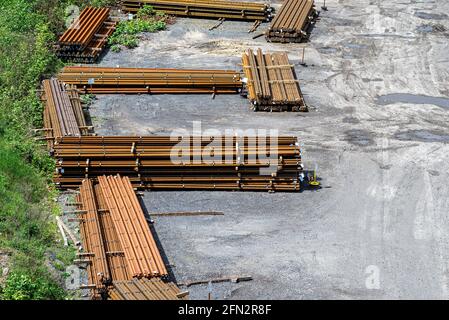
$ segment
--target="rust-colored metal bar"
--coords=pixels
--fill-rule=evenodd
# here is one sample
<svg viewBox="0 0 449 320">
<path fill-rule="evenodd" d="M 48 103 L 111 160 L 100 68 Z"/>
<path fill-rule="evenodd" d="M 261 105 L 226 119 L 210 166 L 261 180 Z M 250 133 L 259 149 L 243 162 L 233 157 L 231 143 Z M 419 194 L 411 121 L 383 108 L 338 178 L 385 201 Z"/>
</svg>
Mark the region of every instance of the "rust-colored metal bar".
<svg viewBox="0 0 449 320">
<path fill-rule="evenodd" d="M 66 67 L 58 76 L 59 80 L 67 84 L 74 85 L 82 92 L 87 93 L 101 94 L 108 93 L 147 93 L 151 94 L 162 93 L 237 93 L 241 91 L 242 83 L 240 73 L 229 70 L 191 70 L 169 69 L 129 68 L 73 67 Z"/>
<path fill-rule="evenodd" d="M 113 300 L 188 300 L 188 292 L 183 293 L 173 282 L 166 282 L 157 278 L 147 279 L 134 279 L 130 281 L 125 281 L 115 282 L 108 292 L 108 299 Z"/>
<path fill-rule="evenodd" d="M 64 60 L 73 62 L 84 63 L 94 63 L 99 57 L 101 55 L 107 44 L 108 38 L 114 31 L 116 29 L 117 21 L 107 20 L 109 21 L 105 21 L 99 31 L 95 33 L 93 37 L 86 47 L 82 48 L 78 47 L 65 47 L 60 44 L 56 45 L 56 52 L 58 57 Z"/>
<path fill-rule="evenodd" d="M 68 94 L 64 89 L 61 83 L 57 79 L 43 80 L 44 95 L 42 98 L 46 105 L 46 110 L 47 114 L 44 114 L 44 126 L 52 129 L 52 137 L 59 137 L 71 135 L 72 136 L 79 136 L 81 135 L 71 100 Z"/>
<path fill-rule="evenodd" d="M 55 79 L 49 79 L 42 82 L 42 87 L 41 100 L 44 104 L 43 120 L 45 129 L 40 130 L 45 133 L 45 139 L 47 143 L 49 150 L 52 150 L 54 143 L 54 139 L 66 136 L 73 136 L 78 137 L 82 135 L 90 135 L 90 130 L 86 123 L 85 117 L 82 109 L 78 91 L 71 89 L 66 89 L 64 85 L 59 81 Z"/>
<path fill-rule="evenodd" d="M 130 0 L 123 1 L 123 11 L 135 13 L 144 5 L 151 5 L 157 11 L 163 12 L 167 14 L 195 18 L 223 18 L 231 20 L 262 21 L 269 21 L 272 17 L 272 9 L 268 4 L 260 3 L 236 1 L 216 0 Z"/>
<path fill-rule="evenodd" d="M 267 41 L 274 42 L 301 42 L 309 37 L 308 31 L 310 24 L 317 18 L 317 13 L 314 7 L 314 0 L 285 0 L 273 20 L 266 34 Z"/>
<path fill-rule="evenodd" d="M 297 79 L 296 78 L 294 67 L 290 63 L 286 53 L 263 53 L 261 49 L 257 49 L 257 55 L 253 50 L 249 49 L 242 55 L 243 70 L 246 78 L 247 95 L 255 110 L 268 111 L 308 111 Z"/>
<path fill-rule="evenodd" d="M 78 262 L 87 265 L 89 283 L 84 285 L 91 289 L 93 299 L 99 299 L 102 291 L 107 290 L 116 283 L 142 277 L 153 278 L 166 277 L 167 271 L 159 251 L 134 190 L 128 178 L 117 176 L 102 176 L 97 183 L 90 179 L 84 179 L 80 188 L 80 192 L 75 199 L 78 207 L 80 230 L 83 251 L 78 253 Z M 150 298 L 144 294 L 137 292 L 137 299 L 145 299 Z M 160 287 L 159 282 L 154 287 Z M 143 285 L 149 282 L 143 281 Z M 173 296 L 168 295 L 166 299 Z"/>
<path fill-rule="evenodd" d="M 59 39 L 60 45 L 64 46 L 73 47 L 73 45 L 77 49 L 83 49 L 88 46 L 88 45 L 98 31 L 99 31 L 103 24 L 109 16 L 110 10 L 109 8 L 101 8 L 87 7 L 82 11 L 80 15 Z"/>
<path fill-rule="evenodd" d="M 255 137 L 221 137 L 221 140 L 215 140 L 210 137 L 180 137 L 176 138 L 160 136 L 146 137 L 63 137 L 56 139 L 53 154 L 57 161 L 57 172 L 53 178 L 60 188 L 74 187 L 85 177 L 96 179 L 103 175 L 112 175 L 119 174 L 129 177 L 133 187 L 156 189 L 191 189 L 277 191 L 299 191 L 301 187 L 302 170 L 301 155 L 297 139 L 293 137 L 280 137 L 272 141 L 270 137 L 256 139 Z M 183 156 L 180 158 L 172 158 L 175 154 Z M 264 170 L 268 170 L 268 173 L 260 174 Z M 107 199 L 113 196 L 104 195 Z M 215 147 L 211 150 L 211 143 Z"/>
<path fill-rule="evenodd" d="M 114 225 L 121 243 L 123 244 L 123 250 L 128 264 L 132 270 L 133 277 L 150 277 L 167 275 L 167 271 L 161 257 L 155 242 L 150 232 L 149 227 L 129 179 L 126 177 L 121 178 L 120 176 L 111 177 L 100 176 L 98 179 L 100 188 L 101 188 Z"/>
</svg>

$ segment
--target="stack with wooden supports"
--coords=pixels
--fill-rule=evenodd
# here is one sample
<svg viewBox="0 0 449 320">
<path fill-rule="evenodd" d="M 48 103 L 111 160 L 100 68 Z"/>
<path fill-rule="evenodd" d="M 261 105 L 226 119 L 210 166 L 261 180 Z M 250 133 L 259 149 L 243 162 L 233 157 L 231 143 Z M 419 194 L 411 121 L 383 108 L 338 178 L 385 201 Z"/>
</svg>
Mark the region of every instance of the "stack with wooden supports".
<svg viewBox="0 0 449 320">
<path fill-rule="evenodd" d="M 307 111 L 308 109 L 304 101 L 303 97 L 295 71 L 294 66 L 290 64 L 288 57 L 286 53 L 264 53 L 259 48 L 256 55 L 250 48 L 242 56 L 242 61 L 245 77 L 246 75 L 246 93 L 255 111 Z"/>
<path fill-rule="evenodd" d="M 92 297 L 97 300 L 117 281 L 125 281 L 144 278 L 163 278 L 167 276 L 167 271 L 159 251 L 150 230 L 139 202 L 127 177 L 112 176 L 108 177 L 100 177 L 97 184 L 88 179 L 83 180 L 77 199 L 81 238 L 83 246 L 78 256 L 82 257 L 76 262 L 87 264 L 89 284 L 83 287 L 92 289 Z"/>
<path fill-rule="evenodd" d="M 54 140 L 56 137 L 89 135 L 89 127 L 87 127 L 78 92 L 70 88 L 66 88 L 62 83 L 55 79 L 51 79 L 42 81 L 43 91 L 42 89 L 41 99 L 44 104 L 44 113 L 43 117 L 45 138 L 47 141 L 49 149 L 53 147 Z"/>
<path fill-rule="evenodd" d="M 285 0 L 282 5 L 281 9 L 277 13 L 272 22 L 266 34 L 267 41 L 274 42 L 300 42 L 309 38 L 309 30 L 312 23 L 314 22 L 318 15 L 314 7 L 314 0 Z"/>
<path fill-rule="evenodd" d="M 123 11 L 134 13 L 145 5 L 150 5 L 157 11 L 165 12 L 166 14 L 187 17 L 208 18 L 223 18 L 231 20 L 238 20 L 253 21 L 257 20 L 264 21 L 269 21 L 272 16 L 272 8 L 267 4 L 261 3 L 233 1 L 217 0 L 125 0 L 123 3 Z"/>
<path fill-rule="evenodd" d="M 82 11 L 80 15 L 64 33 L 60 38 L 56 47 L 57 56 L 65 60 L 77 62 L 91 63 L 95 62 L 102 52 L 107 44 L 108 37 L 114 32 L 117 22 L 110 20 L 110 8 L 101 8 L 87 7 Z"/>
<path fill-rule="evenodd" d="M 188 300 L 188 292 L 181 292 L 179 288 L 174 284 L 165 282 L 157 278 L 147 279 L 135 279 L 127 281 L 114 282 L 112 287 L 108 292 L 108 299 L 111 300 Z"/>
<path fill-rule="evenodd" d="M 141 137 L 115 136 L 117 137 L 63 137 L 57 140 L 53 153 L 56 160 L 57 171 L 53 180 L 59 188 L 73 188 L 79 186 L 85 178 L 97 178 L 103 175 L 116 174 L 128 176 L 134 187 L 151 189 L 182 190 L 196 189 L 211 190 L 276 191 L 300 191 L 304 177 L 303 169 L 298 141 L 296 137 L 177 137 L 163 136 Z"/>
<path fill-rule="evenodd" d="M 242 84 L 239 72 L 227 70 L 190 70 L 168 69 L 128 68 L 75 67 L 66 67 L 58 76 L 59 80 L 67 84 L 75 85 L 81 93 L 104 94 L 110 94 L 114 93 L 123 94 L 133 94 L 144 93 L 153 94 L 176 93 L 237 93 L 241 92 Z"/>
</svg>

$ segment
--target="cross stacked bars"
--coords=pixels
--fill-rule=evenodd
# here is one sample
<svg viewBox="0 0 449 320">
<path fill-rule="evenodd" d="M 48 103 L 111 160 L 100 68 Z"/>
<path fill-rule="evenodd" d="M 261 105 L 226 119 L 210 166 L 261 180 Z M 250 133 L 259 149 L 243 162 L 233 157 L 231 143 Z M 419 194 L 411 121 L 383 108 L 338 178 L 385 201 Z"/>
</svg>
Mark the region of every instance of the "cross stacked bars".
<svg viewBox="0 0 449 320">
<path fill-rule="evenodd" d="M 169 283 L 157 278 L 148 279 L 142 278 L 144 279 L 135 279 L 128 281 L 113 282 L 113 285 L 108 292 L 108 299 L 111 300 L 188 300 L 188 292 L 181 292 L 179 288 L 173 283 Z"/>
<path fill-rule="evenodd" d="M 217 137 L 176 137 L 164 136 L 134 137 L 119 136 L 115 137 L 60 137 L 55 144 L 53 154 L 56 159 L 57 170 L 54 176 L 54 181 L 58 187 L 63 189 L 76 187 L 86 178 L 96 179 L 102 175 L 119 174 L 129 177 L 134 187 L 152 189 L 181 190 L 192 189 L 207 190 L 274 191 L 300 191 L 304 174 L 297 137 L 219 137 L 221 141 L 216 141 Z"/>
<path fill-rule="evenodd" d="M 172 15 L 188 17 L 207 18 L 214 18 L 212 19 L 223 18 L 232 20 L 261 21 L 270 21 L 272 9 L 268 4 L 236 1 L 214 0 L 125 0 L 123 3 L 123 11 L 136 13 L 143 5 L 151 5 L 156 11 L 160 11 Z"/>
<path fill-rule="evenodd" d="M 246 75 L 246 85 L 248 98 L 253 105 L 255 111 L 306 111 L 308 110 L 304 100 L 294 68 L 290 63 L 286 53 L 262 53 L 262 49 L 258 49 L 256 54 L 249 48 L 242 56 L 242 61 L 245 77 Z"/>
<path fill-rule="evenodd" d="M 267 41 L 272 42 L 300 42 L 309 37 L 308 31 L 309 27 L 318 15 L 314 7 L 314 0 L 285 0 L 272 22 L 267 32 L 266 37 Z"/>
<path fill-rule="evenodd" d="M 58 75 L 58 79 L 64 83 L 77 86 L 78 90 L 83 93 L 102 94 L 118 93 L 121 94 L 133 94 L 144 93 L 153 94 L 176 93 L 241 93 L 242 85 L 240 73 L 232 70 L 198 70 L 166 69 L 134 68 L 112 68 L 90 67 L 65 67 L 62 72 Z"/>
<path fill-rule="evenodd" d="M 107 43 L 107 39 L 114 31 L 116 26 L 116 22 L 109 20 L 110 8 L 101 8 L 87 7 L 82 11 L 80 15 L 64 33 L 59 39 L 56 49 L 58 57 L 71 61 L 80 62 L 93 63 L 100 55 Z"/>
<path fill-rule="evenodd" d="M 94 184 L 92 180 L 87 179 L 83 180 L 77 200 L 79 204 L 80 227 L 81 239 L 83 244 L 82 251 L 77 255 L 85 258 L 88 270 L 89 286 L 93 291 L 94 296 L 115 281 L 123 281 L 140 278 L 166 277 L 167 271 L 158 248 L 152 235 L 139 202 L 128 178 L 117 176 L 103 176 L 98 178 L 99 184 Z"/>
<path fill-rule="evenodd" d="M 99 186 L 110 214 L 125 256 L 131 275 L 138 278 L 145 277 L 149 278 L 167 275 L 167 271 L 162 259 L 158 248 L 152 235 L 139 202 L 128 177 L 122 177 L 118 176 L 102 176 L 98 177 Z"/>
<path fill-rule="evenodd" d="M 42 89 L 41 99 L 44 103 L 44 123 L 45 139 L 47 140 L 48 146 L 51 150 L 55 137 L 72 136 L 89 135 L 88 125 L 87 127 L 78 92 L 69 88 L 66 88 L 62 83 L 55 79 L 51 79 L 42 81 Z"/>
</svg>

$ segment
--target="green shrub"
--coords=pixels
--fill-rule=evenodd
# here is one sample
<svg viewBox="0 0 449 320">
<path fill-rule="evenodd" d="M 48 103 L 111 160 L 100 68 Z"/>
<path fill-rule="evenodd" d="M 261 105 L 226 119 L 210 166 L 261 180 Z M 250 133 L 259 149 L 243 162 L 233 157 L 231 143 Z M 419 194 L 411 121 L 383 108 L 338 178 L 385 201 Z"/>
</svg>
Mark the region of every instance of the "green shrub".
<svg viewBox="0 0 449 320">
<path fill-rule="evenodd" d="M 151 5 L 145 5 L 140 9 L 139 9 L 137 13 L 137 17 L 140 19 L 143 19 L 152 17 L 156 13 L 154 9 Z"/>
<path fill-rule="evenodd" d="M 64 291 L 53 281 L 50 279 L 42 278 L 34 279 L 29 274 L 19 273 L 11 273 L 7 279 L 1 294 L 2 299 L 11 300 L 33 300 L 56 299 L 63 299 L 65 295 Z"/>
<path fill-rule="evenodd" d="M 111 46 L 111 51 L 115 53 L 117 53 L 121 51 L 121 49 L 120 45 L 116 44 Z"/>
<path fill-rule="evenodd" d="M 111 37 L 109 37 L 109 44 L 113 46 L 113 52 L 119 52 L 119 46 L 123 46 L 129 48 L 134 48 L 138 46 L 139 39 L 138 34 L 144 32 L 155 32 L 166 29 L 166 15 L 164 14 L 156 13 L 152 7 L 146 5 L 138 11 L 137 18 L 132 20 L 122 21 L 117 26 L 115 31 Z"/>
</svg>

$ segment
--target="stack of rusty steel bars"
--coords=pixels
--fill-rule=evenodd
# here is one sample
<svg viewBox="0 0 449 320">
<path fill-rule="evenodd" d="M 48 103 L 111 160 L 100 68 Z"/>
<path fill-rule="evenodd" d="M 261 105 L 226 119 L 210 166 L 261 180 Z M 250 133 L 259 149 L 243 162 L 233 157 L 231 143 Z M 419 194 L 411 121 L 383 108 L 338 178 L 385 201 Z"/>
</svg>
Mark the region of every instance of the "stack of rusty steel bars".
<svg viewBox="0 0 449 320">
<path fill-rule="evenodd" d="M 52 148 L 55 138 L 65 136 L 74 136 L 89 135 L 89 130 L 83 112 L 79 95 L 77 91 L 65 87 L 64 84 L 55 79 L 50 79 L 42 81 L 42 89 L 40 98 L 44 105 L 44 116 L 43 114 L 45 138 L 47 141 L 49 148 Z"/>
<path fill-rule="evenodd" d="M 67 84 L 75 85 L 81 93 L 102 94 L 109 94 L 113 93 L 126 94 L 134 94 L 145 93 L 152 94 L 175 93 L 237 93 L 241 92 L 242 86 L 241 78 L 239 72 L 228 70 L 190 70 L 168 69 L 128 68 L 118 68 L 84 67 L 80 66 L 78 67 L 65 67 L 62 72 L 58 75 L 58 79 Z"/>
<path fill-rule="evenodd" d="M 167 14 L 186 17 L 209 18 L 223 18 L 231 20 L 260 21 L 269 21 L 272 16 L 272 9 L 268 4 L 262 3 L 246 2 L 219 0 L 125 0 L 123 3 L 123 11 L 134 13 L 145 5 L 151 5 L 156 11 L 160 11 Z"/>
<path fill-rule="evenodd" d="M 117 22 L 113 21 L 109 19 L 110 12 L 110 8 L 101 8 L 87 7 L 82 11 L 80 15 L 64 33 L 59 39 L 56 49 L 58 57 L 71 61 L 80 62 L 93 63 L 99 57 L 106 45 L 108 37 L 114 32 Z"/>
<path fill-rule="evenodd" d="M 188 293 L 182 293 L 175 284 L 170 282 L 165 282 L 162 280 L 157 278 L 147 279 L 135 279 L 128 281 L 113 282 L 113 286 L 108 292 L 108 299 L 113 300 L 188 300 Z"/>
<path fill-rule="evenodd" d="M 266 34 L 267 41 L 274 42 L 300 42 L 309 38 L 309 28 L 315 20 L 317 16 L 317 12 L 314 7 L 314 0 L 285 0 L 281 8 L 277 13 L 272 22 Z"/>
<path fill-rule="evenodd" d="M 99 185 L 111 216 L 112 220 L 125 255 L 130 272 L 133 277 L 150 277 L 163 276 L 167 275 L 167 271 L 163 262 L 156 244 L 149 228 L 143 212 L 128 177 L 112 176 L 98 176 Z"/>
<path fill-rule="evenodd" d="M 180 190 L 186 189 L 276 191 L 299 191 L 304 176 L 299 145 L 296 137 L 181 137 L 157 136 L 147 137 L 117 136 L 115 137 L 63 137 L 58 139 L 54 146 L 53 154 L 56 159 L 57 170 L 54 176 L 54 182 L 61 189 L 78 187 L 85 177 L 95 179 L 103 175 L 119 174 L 129 177 L 134 187 L 146 189 L 157 189 Z"/>
<path fill-rule="evenodd" d="M 81 135 L 86 136 L 86 135 L 90 135 L 90 128 L 87 124 L 82 105 L 81 101 L 80 96 L 75 86 L 68 85 L 64 85 L 63 87 L 67 93 L 70 99 L 72 106 Z"/>
<path fill-rule="evenodd" d="M 102 189 L 99 184 L 94 184 L 95 196 L 97 202 L 100 222 L 103 234 L 103 242 L 109 267 L 111 278 L 115 281 L 123 281 L 131 279 L 132 277 L 124 251 L 112 219 L 110 210 L 108 208 Z M 92 181 L 86 180 L 86 183 L 92 184 Z"/>
<path fill-rule="evenodd" d="M 78 253 L 78 257 L 83 257 L 83 261 L 87 263 L 88 278 L 89 282 L 88 286 L 92 291 L 94 297 L 98 299 L 98 291 L 105 288 L 105 285 L 111 281 L 108 262 L 106 258 L 102 228 L 100 221 L 99 209 L 96 200 L 93 184 L 88 180 L 84 180 L 80 188 L 80 192 L 77 198 L 78 203 L 82 204 L 79 208 L 79 212 L 81 216 L 80 223 L 80 232 L 82 243 L 82 252 Z"/>
<path fill-rule="evenodd" d="M 246 75 L 246 87 L 248 98 L 256 111 L 306 111 L 308 110 L 304 100 L 294 68 L 290 63 L 286 53 L 263 53 L 261 49 L 258 49 L 256 55 L 253 50 L 249 49 L 242 55 L 242 61 L 245 77 Z"/>
<path fill-rule="evenodd" d="M 116 177 L 100 177 L 98 184 L 89 179 L 84 179 L 80 187 L 80 192 L 77 197 L 81 239 L 83 245 L 78 256 L 84 258 L 81 262 L 87 263 L 89 283 L 87 287 L 92 290 L 92 297 L 98 299 L 115 281 L 126 281 L 136 278 L 164 277 L 168 274 L 139 202 L 127 177 L 114 176 Z"/>
</svg>

